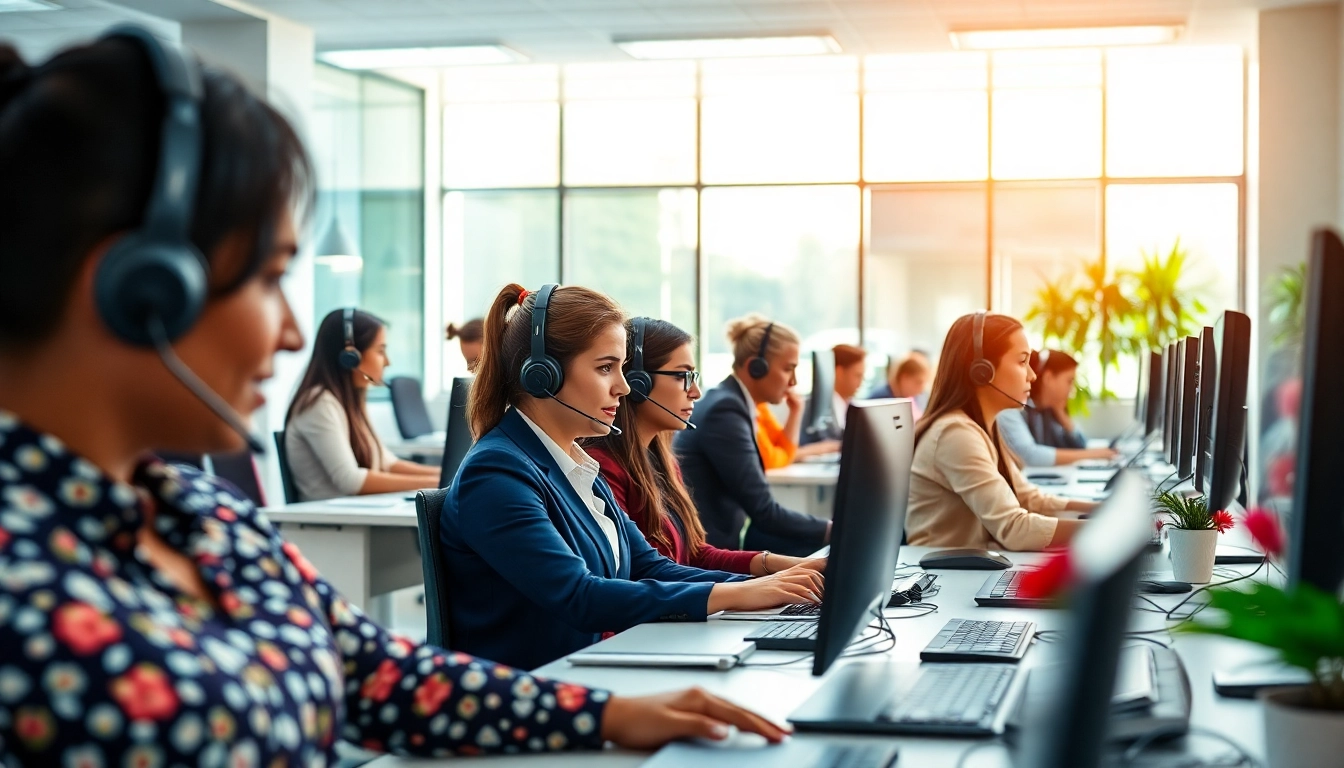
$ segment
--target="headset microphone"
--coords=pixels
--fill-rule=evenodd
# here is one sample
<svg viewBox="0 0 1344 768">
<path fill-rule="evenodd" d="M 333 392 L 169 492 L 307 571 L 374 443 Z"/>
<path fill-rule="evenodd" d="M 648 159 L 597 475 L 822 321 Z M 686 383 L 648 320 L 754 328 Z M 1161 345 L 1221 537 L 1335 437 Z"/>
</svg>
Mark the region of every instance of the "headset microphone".
<svg viewBox="0 0 1344 768">
<path fill-rule="evenodd" d="M 697 429 L 697 426 L 693 423 L 681 417 L 676 413 L 651 398 L 646 398 L 644 402 L 650 403 L 664 411 L 685 425 L 689 429 Z"/>
<path fill-rule="evenodd" d="M 241 419 L 223 399 L 196 376 L 194 372 L 177 357 L 167 337 L 167 332 L 159 318 L 155 316 L 146 324 L 149 337 L 159 356 L 169 372 L 219 418 L 223 421 L 245 441 L 250 451 L 255 454 L 262 454 L 265 450 L 261 442 L 252 435 Z"/>
<path fill-rule="evenodd" d="M 1024 408 L 1035 410 L 1034 406 L 1025 401 L 1019 400 L 1013 397 L 1005 391 L 996 386 L 991 383 L 989 386 Z"/>
<path fill-rule="evenodd" d="M 552 396 L 551 399 L 557 403 L 579 415 L 584 417 L 595 423 L 600 425 L 608 430 L 609 434 L 617 436 L 621 435 L 623 431 L 614 425 L 587 414 L 568 404 L 556 397 Z"/>
<path fill-rule="evenodd" d="M 374 385 L 379 386 L 388 386 L 382 381 L 374 378 L 362 370 L 356 369 L 367 381 Z"/>
</svg>

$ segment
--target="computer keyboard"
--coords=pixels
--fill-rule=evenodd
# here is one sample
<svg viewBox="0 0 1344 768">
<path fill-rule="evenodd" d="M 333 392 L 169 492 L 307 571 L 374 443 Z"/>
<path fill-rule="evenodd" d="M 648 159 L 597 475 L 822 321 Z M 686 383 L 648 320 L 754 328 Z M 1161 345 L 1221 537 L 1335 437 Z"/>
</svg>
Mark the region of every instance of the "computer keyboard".
<svg viewBox="0 0 1344 768">
<path fill-rule="evenodd" d="M 755 642 L 757 650 L 812 651 L 817 637 L 818 621 L 775 621 L 765 623 L 743 639 Z"/>
<path fill-rule="evenodd" d="M 931 587 L 937 578 L 935 574 L 917 572 L 900 578 L 891 591 L 886 607 L 895 607 L 919 601 L 925 591 Z M 819 617 L 821 612 L 821 604 L 805 603 L 787 605 L 779 615 L 787 617 Z"/>
<path fill-rule="evenodd" d="M 1023 658 L 1035 633 L 1035 624 L 1031 622 L 1018 622 L 954 619 L 948 621 L 933 640 L 921 651 L 920 658 L 925 661 L 1003 661 L 1016 662 Z"/>
<path fill-rule="evenodd" d="M 999 577 L 997 583 L 990 589 L 990 597 L 997 598 L 1017 598 L 1021 578 L 1025 570 L 1006 570 Z"/>
<path fill-rule="evenodd" d="M 927 664 L 922 666 L 920 675 L 911 692 L 894 697 L 882 710 L 881 719 L 896 724 L 935 731 L 959 731 L 988 732 L 1011 684 L 1016 670 L 1013 666 L 998 664 Z"/>
<path fill-rule="evenodd" d="M 895 764 L 897 753 L 894 747 L 883 745 L 847 745 L 828 745 L 823 753 L 816 756 L 817 760 L 811 764 L 820 768 L 889 768 Z"/>
<path fill-rule="evenodd" d="M 793 604 L 786 606 L 780 615 L 790 617 L 815 617 L 820 616 L 820 611 L 821 607 L 819 603 L 804 603 L 800 604 Z"/>
</svg>

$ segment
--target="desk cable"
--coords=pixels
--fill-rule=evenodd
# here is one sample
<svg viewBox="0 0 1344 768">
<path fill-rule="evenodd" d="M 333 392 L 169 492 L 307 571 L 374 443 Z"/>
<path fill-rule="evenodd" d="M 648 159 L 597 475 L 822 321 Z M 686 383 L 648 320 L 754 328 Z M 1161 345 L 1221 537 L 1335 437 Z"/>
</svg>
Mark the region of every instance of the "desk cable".
<svg viewBox="0 0 1344 768">
<path fill-rule="evenodd" d="M 1237 766 L 1247 766 L 1251 768 L 1260 768 L 1261 763 L 1256 759 L 1239 743 L 1224 735 L 1208 729 L 1191 727 L 1184 735 L 1204 736 L 1221 742 L 1232 748 L 1236 753 L 1236 762 L 1228 763 L 1217 757 L 1218 762 L 1212 762 L 1196 758 L 1199 762 L 1189 765 L 1193 768 L 1200 766 L 1206 768 L 1233 768 Z M 1172 733 L 1153 732 L 1141 737 L 1125 750 L 1121 758 L 1123 766 L 1141 766 L 1144 764 L 1135 762 L 1141 754 L 1159 740 L 1172 738 Z"/>
</svg>

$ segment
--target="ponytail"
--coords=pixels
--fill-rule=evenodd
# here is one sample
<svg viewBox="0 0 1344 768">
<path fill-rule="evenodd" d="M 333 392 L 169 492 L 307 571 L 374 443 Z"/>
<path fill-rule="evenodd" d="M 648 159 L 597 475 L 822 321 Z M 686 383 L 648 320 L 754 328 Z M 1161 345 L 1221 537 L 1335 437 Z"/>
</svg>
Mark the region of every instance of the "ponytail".
<svg viewBox="0 0 1344 768">
<path fill-rule="evenodd" d="M 509 313 L 519 306 L 519 299 L 526 291 L 520 284 L 512 283 L 503 288 L 493 301 L 484 319 L 484 335 L 480 356 L 477 361 L 475 378 L 468 397 L 467 416 L 473 438 L 478 439 L 498 425 L 508 407 L 521 392 L 518 369 L 508 372 L 505 359 L 510 357 L 503 348 Z M 530 319 L 530 306 L 527 313 Z"/>
</svg>

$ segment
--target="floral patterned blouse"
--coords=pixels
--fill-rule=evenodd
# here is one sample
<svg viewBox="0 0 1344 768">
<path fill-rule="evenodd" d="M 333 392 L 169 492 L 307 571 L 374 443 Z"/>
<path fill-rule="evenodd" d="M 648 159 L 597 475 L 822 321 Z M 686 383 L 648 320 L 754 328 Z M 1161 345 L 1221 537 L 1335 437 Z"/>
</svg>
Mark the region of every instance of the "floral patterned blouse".
<svg viewBox="0 0 1344 768">
<path fill-rule="evenodd" d="M 36 433 L 0 411 L 0 764 L 92 768 L 100 766 L 324 766 L 334 762 L 333 744 L 339 737 L 371 749 L 415 756 L 600 748 L 600 721 L 607 693 L 542 679 L 513 669 L 391 635 L 345 601 L 242 495 L 215 477 L 154 462 L 140 467 L 133 486 L 112 481 L 90 462 L 70 454 L 58 439 Z M 176 588 L 150 565 L 135 536 L 151 504 L 157 534 L 193 561 L 222 611 Z"/>
</svg>

